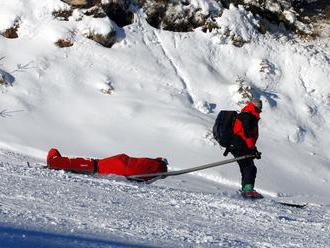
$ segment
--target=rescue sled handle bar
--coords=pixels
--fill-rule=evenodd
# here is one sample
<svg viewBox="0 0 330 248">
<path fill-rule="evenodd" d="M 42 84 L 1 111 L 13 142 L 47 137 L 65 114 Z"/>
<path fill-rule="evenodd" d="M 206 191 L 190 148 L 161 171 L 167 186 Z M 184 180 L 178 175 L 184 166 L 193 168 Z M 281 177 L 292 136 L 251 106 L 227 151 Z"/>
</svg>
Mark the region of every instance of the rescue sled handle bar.
<svg viewBox="0 0 330 248">
<path fill-rule="evenodd" d="M 176 171 L 173 171 L 158 173 L 145 174 L 137 175 L 127 176 L 128 179 L 136 179 L 146 177 L 162 177 L 179 175 L 197 171 L 206 169 L 219 166 L 246 159 L 250 158 L 254 158 L 256 156 L 251 154 L 252 155 L 246 155 L 239 157 L 231 159 L 225 160 L 207 164 L 200 166 L 190 168 Z"/>
</svg>

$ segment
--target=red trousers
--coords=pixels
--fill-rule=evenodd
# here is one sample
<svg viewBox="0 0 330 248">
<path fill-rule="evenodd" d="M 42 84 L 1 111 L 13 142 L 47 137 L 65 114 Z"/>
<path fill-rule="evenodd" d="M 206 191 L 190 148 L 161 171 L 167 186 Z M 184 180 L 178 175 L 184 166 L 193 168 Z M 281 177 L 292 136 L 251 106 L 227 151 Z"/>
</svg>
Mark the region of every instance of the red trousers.
<svg viewBox="0 0 330 248">
<path fill-rule="evenodd" d="M 122 154 L 111 157 L 98 160 L 99 159 L 74 158 L 62 157 L 57 149 L 52 148 L 49 152 L 47 158 L 47 167 L 50 169 L 59 169 L 81 173 L 96 173 L 104 175 L 113 174 L 124 176 L 129 176 L 134 175 L 156 173 L 163 172 L 167 172 L 167 161 L 162 158 L 151 159 L 153 158 L 136 158 L 130 157 L 126 154 Z M 146 178 L 145 180 L 152 179 L 150 178 Z"/>
</svg>

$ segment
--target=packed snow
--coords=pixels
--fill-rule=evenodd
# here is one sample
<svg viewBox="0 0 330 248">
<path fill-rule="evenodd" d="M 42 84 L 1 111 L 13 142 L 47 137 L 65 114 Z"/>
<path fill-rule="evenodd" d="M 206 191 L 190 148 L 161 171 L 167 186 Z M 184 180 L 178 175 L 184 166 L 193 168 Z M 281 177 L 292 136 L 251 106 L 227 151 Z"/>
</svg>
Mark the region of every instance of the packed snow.
<svg viewBox="0 0 330 248">
<path fill-rule="evenodd" d="M 130 247 L 134 246 L 195 247 L 306 247 L 328 247 L 330 235 L 330 220 L 329 205 L 310 204 L 304 209 L 294 208 L 280 205 L 275 202 L 284 199 L 288 201 L 287 197 L 282 197 L 275 200 L 271 198 L 258 201 L 243 200 L 238 193 L 228 187 L 193 176 L 185 176 L 169 178 L 150 185 L 130 182 L 123 178 L 114 176 L 102 177 L 82 175 L 43 169 L 44 161 L 1 149 L 0 160 L 1 179 L 0 186 L 2 190 L 0 196 L 1 221 L 0 234 L 1 247 Z"/>
<path fill-rule="evenodd" d="M 329 151 L 330 141 L 330 60 L 329 37 L 306 42 L 277 33 L 258 34 L 258 21 L 248 12 L 240 7 L 229 6 L 215 22 L 222 28 L 205 33 L 198 28 L 194 32 L 178 33 L 155 29 L 147 23 L 143 11 L 136 11 L 133 24 L 120 28 L 109 19 L 79 18 L 79 9 L 66 22 L 55 18 L 51 12 L 69 7 L 59 0 L 2 0 L 0 10 L 0 33 L 18 23 L 18 39 L 8 39 L 0 35 L 0 147 L 0 186 L 0 240 L 3 246 L 46 247 L 205 246 L 244 247 L 329 247 L 330 205 L 330 156 Z M 172 170 L 183 169 L 224 159 L 223 152 L 212 137 L 211 129 L 217 114 L 221 109 L 240 109 L 244 100 L 241 88 L 265 101 L 257 147 L 262 153 L 262 159 L 256 161 L 258 171 L 256 187 L 267 199 L 256 202 L 245 202 L 236 192 L 240 183 L 238 166 L 232 164 L 185 176 L 164 179 L 149 185 L 133 183 L 121 177 L 92 177 L 42 169 L 47 152 L 52 147 L 56 147 L 64 155 L 102 158 L 120 153 L 138 157 L 166 157 Z M 117 30 L 117 42 L 109 49 L 85 37 L 85 30 L 104 33 Z M 309 203 L 305 209 L 297 209 L 275 204 L 284 198 L 291 202 Z M 214 1 L 198 0 L 193 3 L 204 11 L 220 7 L 214 5 Z M 71 39 L 73 46 L 59 49 L 54 43 L 59 39 Z"/>
</svg>

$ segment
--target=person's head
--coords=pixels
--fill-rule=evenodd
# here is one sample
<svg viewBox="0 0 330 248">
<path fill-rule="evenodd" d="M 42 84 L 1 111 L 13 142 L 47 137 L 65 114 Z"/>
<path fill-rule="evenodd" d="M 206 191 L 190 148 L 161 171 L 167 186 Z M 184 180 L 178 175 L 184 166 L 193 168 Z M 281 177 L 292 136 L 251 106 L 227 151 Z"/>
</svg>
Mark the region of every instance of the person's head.
<svg viewBox="0 0 330 248">
<path fill-rule="evenodd" d="M 256 112 L 261 113 L 262 111 L 262 101 L 259 99 L 253 97 L 251 100 L 251 101 L 253 104 L 255 108 Z"/>
</svg>

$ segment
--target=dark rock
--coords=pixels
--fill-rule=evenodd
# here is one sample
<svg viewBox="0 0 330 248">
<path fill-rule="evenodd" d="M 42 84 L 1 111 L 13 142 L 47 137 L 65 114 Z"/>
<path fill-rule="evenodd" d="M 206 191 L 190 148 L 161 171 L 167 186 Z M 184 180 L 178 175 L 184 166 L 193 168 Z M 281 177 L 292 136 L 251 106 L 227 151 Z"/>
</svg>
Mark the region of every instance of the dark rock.
<svg viewBox="0 0 330 248">
<path fill-rule="evenodd" d="M 88 38 L 95 41 L 96 42 L 102 45 L 102 46 L 110 48 L 111 47 L 115 44 L 116 40 L 116 33 L 114 32 L 110 32 L 109 34 L 105 35 L 100 34 L 96 33 L 91 33 L 86 37 Z"/>
<path fill-rule="evenodd" d="M 53 11 L 52 15 L 56 18 L 63 21 L 68 21 L 70 16 L 72 16 L 72 14 L 73 10 L 71 9 L 67 10 L 63 10 Z"/>
<path fill-rule="evenodd" d="M 131 1 L 123 0 L 119 1 L 111 0 L 113 1 L 108 1 L 110 2 L 106 4 L 102 4 L 103 11 L 104 11 L 109 18 L 115 22 L 119 27 L 123 27 L 127 25 L 129 25 L 133 23 L 134 16 L 133 12 L 129 9 Z"/>
<path fill-rule="evenodd" d="M 16 23 L 10 28 L 9 28 L 0 34 L 3 36 L 9 39 L 13 39 L 18 38 L 18 33 L 17 33 L 19 26 L 19 25 L 20 24 Z"/>
<path fill-rule="evenodd" d="M 79 7 L 88 8 L 96 5 L 97 4 L 101 3 L 101 0 L 60 0 L 70 5 L 75 7 Z"/>
</svg>

